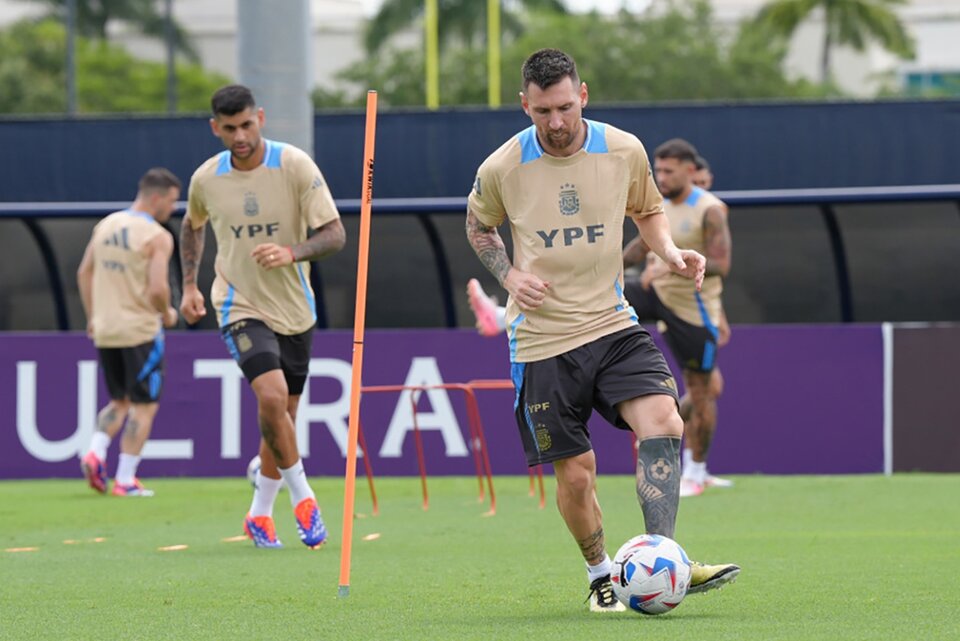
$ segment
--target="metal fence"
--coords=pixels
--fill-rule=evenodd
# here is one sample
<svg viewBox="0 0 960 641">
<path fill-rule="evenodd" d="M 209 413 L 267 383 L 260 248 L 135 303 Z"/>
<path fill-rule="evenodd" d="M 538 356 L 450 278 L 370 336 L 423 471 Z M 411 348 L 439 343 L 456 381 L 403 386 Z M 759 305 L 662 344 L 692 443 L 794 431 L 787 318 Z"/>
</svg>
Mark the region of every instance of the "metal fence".
<svg viewBox="0 0 960 641">
<path fill-rule="evenodd" d="M 730 207 L 734 246 L 734 269 L 726 283 L 725 304 L 732 323 L 794 322 L 960 321 L 960 283 L 950 277 L 960 254 L 960 184 L 893 187 L 739 191 L 716 192 Z M 367 308 L 371 327 L 464 326 L 472 323 L 462 292 L 469 277 L 478 277 L 491 292 L 497 287 L 473 255 L 462 231 L 466 198 L 399 198 L 374 200 L 370 295 L 378 300 Z M 96 218 L 128 206 L 128 202 L 0 202 L 0 253 L 3 257 L 0 285 L 0 329 L 80 329 L 79 301 L 72 275 Z M 350 242 L 342 255 L 312 266 L 311 279 L 316 293 L 318 328 L 345 327 L 351 324 L 356 251 Z M 355 230 L 360 200 L 337 200 L 349 233 Z M 201 287 L 209 288 L 215 243 L 208 240 L 201 270 Z M 174 259 L 170 279 L 178 294 L 180 264 Z M 179 221 L 173 220 L 169 228 L 177 239 Z"/>
</svg>

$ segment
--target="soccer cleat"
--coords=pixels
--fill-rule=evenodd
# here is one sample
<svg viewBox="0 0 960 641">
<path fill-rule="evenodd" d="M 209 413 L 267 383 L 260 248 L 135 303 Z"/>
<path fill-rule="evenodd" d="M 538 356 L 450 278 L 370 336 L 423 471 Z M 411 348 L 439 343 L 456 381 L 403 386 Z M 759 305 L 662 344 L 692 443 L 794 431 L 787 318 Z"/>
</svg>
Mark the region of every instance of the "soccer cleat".
<svg viewBox="0 0 960 641">
<path fill-rule="evenodd" d="M 154 496 L 154 492 L 144 487 L 138 478 L 134 478 L 133 483 L 125 485 L 118 483 L 115 479 L 113 488 L 111 492 L 112 496 L 131 497 L 150 497 Z"/>
<path fill-rule="evenodd" d="M 627 609 L 615 596 L 611 579 L 611 575 L 607 574 L 592 581 L 590 585 L 590 592 L 587 599 L 589 602 L 589 608 L 591 612 L 622 612 Z"/>
<path fill-rule="evenodd" d="M 101 494 L 105 494 L 107 490 L 107 471 L 105 462 L 102 460 L 91 450 L 81 458 L 81 469 L 90 487 Z"/>
<path fill-rule="evenodd" d="M 495 301 L 485 293 L 477 279 L 469 279 L 467 289 L 469 304 L 475 316 L 477 330 L 482 336 L 491 337 L 499 334 L 502 330 L 497 321 L 497 313 Z"/>
<path fill-rule="evenodd" d="M 734 481 L 732 480 L 714 476 L 708 473 L 705 478 L 704 487 L 711 488 L 715 487 L 718 488 L 729 488 L 734 486 Z"/>
<path fill-rule="evenodd" d="M 299 502 L 294 511 L 298 531 L 301 541 L 311 549 L 324 543 L 327 538 L 327 532 L 318 506 L 314 498 L 306 498 Z"/>
<path fill-rule="evenodd" d="M 719 588 L 734 581 L 740 573 L 740 566 L 733 564 L 708 565 L 691 560 L 691 576 L 688 594 L 696 594 Z"/>
<path fill-rule="evenodd" d="M 704 486 L 690 479 L 685 478 L 681 478 L 679 491 L 679 495 L 681 498 L 685 497 L 700 496 L 704 491 Z"/>
<path fill-rule="evenodd" d="M 248 514 L 244 521 L 243 528 L 245 533 L 254 543 L 257 548 L 282 548 L 283 544 L 278 538 L 276 534 L 274 522 L 272 516 L 261 516 L 253 517 Z"/>
</svg>

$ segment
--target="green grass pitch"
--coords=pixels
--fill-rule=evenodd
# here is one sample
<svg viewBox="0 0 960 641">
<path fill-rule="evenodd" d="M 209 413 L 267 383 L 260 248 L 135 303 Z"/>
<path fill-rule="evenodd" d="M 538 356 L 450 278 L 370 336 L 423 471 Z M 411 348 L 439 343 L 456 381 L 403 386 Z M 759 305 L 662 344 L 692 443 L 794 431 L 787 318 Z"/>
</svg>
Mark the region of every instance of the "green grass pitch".
<svg viewBox="0 0 960 641">
<path fill-rule="evenodd" d="M 381 514 L 373 518 L 363 478 L 358 485 L 350 597 L 338 599 L 343 485 L 337 478 L 313 480 L 333 542 L 314 552 L 298 542 L 286 492 L 281 492 L 275 513 L 283 550 L 256 550 L 250 542 L 224 542 L 238 534 L 251 492 L 245 479 L 150 479 L 157 496 L 146 500 L 96 496 L 79 479 L 0 483 L 0 640 L 111 640 L 198 639 L 368 640 L 643 639 L 658 640 L 919 640 L 960 638 L 960 478 L 946 474 L 830 477 L 738 477 L 736 487 L 682 500 L 677 537 L 692 558 L 708 562 L 735 561 L 744 568 L 737 582 L 721 590 L 688 597 L 674 612 L 652 618 L 630 613 L 599 615 L 586 611 L 586 576 L 579 553 L 553 505 L 552 479 L 548 479 L 548 506 L 540 511 L 524 477 L 497 477 L 498 514 L 484 517 L 487 505 L 477 503 L 475 478 L 429 478 L 430 510 L 421 509 L 419 479 L 379 479 Z M 642 530 L 642 519 L 629 477 L 601 477 L 599 488 L 609 552 Z M 180 545 L 188 548 L 164 552 L 158 548 Z"/>
</svg>

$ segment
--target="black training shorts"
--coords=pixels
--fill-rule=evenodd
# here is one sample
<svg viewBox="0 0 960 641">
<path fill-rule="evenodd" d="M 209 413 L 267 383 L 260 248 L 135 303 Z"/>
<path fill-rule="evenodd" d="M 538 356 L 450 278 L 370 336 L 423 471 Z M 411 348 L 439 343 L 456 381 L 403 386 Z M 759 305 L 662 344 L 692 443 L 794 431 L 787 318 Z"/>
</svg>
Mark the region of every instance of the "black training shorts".
<svg viewBox="0 0 960 641">
<path fill-rule="evenodd" d="M 518 391 L 515 414 L 528 465 L 532 466 L 579 455 L 592 449 L 587 422 L 594 409 L 611 424 L 622 429 L 630 429 L 616 410 L 617 404 L 630 399 L 651 394 L 666 394 L 677 400 L 676 383 L 662 354 L 644 328 L 636 326 L 609 335 L 560 355 L 539 361 L 513 364 L 513 379 Z"/>
<path fill-rule="evenodd" d="M 284 375 L 290 396 L 299 396 L 302 392 L 308 375 L 312 344 L 313 328 L 299 334 L 291 335 L 277 334 L 261 321 L 254 319 L 244 319 L 229 324 L 221 329 L 221 335 L 230 353 L 239 365 L 249 383 L 262 374 L 272 370 L 281 369 Z"/>
<path fill-rule="evenodd" d="M 698 326 L 681 319 L 666 306 L 659 297 L 652 286 L 647 291 L 641 287 L 639 278 L 630 278 L 625 281 L 624 292 L 625 297 L 637 315 L 641 322 L 662 321 L 666 327 L 663 335 L 674 357 L 683 369 L 699 372 L 711 372 L 717 365 L 717 347 L 718 329 L 710 321 L 701 304 L 705 325 Z M 700 293 L 694 293 L 699 302 Z"/>
<path fill-rule="evenodd" d="M 107 348 L 98 348 L 99 358 L 106 382 L 109 395 L 112 400 L 120 400 L 129 399 L 132 403 L 142 404 L 158 402 L 162 390 L 164 370 L 164 335 L 162 329 L 152 341 L 131 347 Z"/>
</svg>

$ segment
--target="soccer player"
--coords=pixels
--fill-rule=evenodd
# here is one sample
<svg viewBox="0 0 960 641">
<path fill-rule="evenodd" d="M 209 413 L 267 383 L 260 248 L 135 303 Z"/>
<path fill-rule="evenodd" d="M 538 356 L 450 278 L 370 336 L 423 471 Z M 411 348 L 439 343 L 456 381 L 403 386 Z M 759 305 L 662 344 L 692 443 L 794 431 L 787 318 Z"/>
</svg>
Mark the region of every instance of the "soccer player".
<svg viewBox="0 0 960 641">
<path fill-rule="evenodd" d="M 624 609 L 613 593 L 600 507 L 596 493 L 596 462 L 586 423 L 594 408 L 612 425 L 635 432 L 639 441 L 636 489 L 647 531 L 673 538 L 679 500 L 680 446 L 683 424 L 677 412 L 676 384 L 664 359 L 624 299 L 622 291 L 622 231 L 625 214 L 634 220 L 650 247 L 676 272 L 697 287 L 703 277 L 705 258 L 695 251 L 678 249 L 671 239 L 670 230 L 643 146 L 636 137 L 611 126 L 581 118 L 589 97 L 586 84 L 580 81 L 573 58 L 554 48 L 534 52 L 522 66 L 521 106 L 534 123 L 501 146 L 481 164 L 468 203 L 466 234 L 479 259 L 509 293 L 506 317 L 516 399 L 516 417 L 528 464 L 552 463 L 556 474 L 558 509 L 587 563 L 591 611 L 610 612 Z M 694 565 L 690 592 L 701 592 L 731 581 L 739 572 L 737 565 Z M 511 261 L 496 227 L 509 219 L 515 250 Z"/>
<path fill-rule="evenodd" d="M 682 457 L 681 497 L 698 496 L 708 487 L 733 487 L 733 481 L 712 475 L 706 467 L 706 458 L 716 427 L 716 402 L 723 393 L 724 381 L 719 367 L 715 367 L 710 374 L 710 386 L 706 410 L 707 420 L 699 420 L 694 413 L 695 409 L 703 410 L 703 403 L 696 409 L 688 390 L 680 400 L 680 415 L 684 422 L 686 437 Z M 467 287 L 468 299 L 475 316 L 477 329 L 482 336 L 493 336 L 505 331 L 506 308 L 497 305 L 496 300 L 485 293 L 477 279 L 470 279 Z M 628 271 L 626 277 L 625 295 L 631 306 L 650 316 L 640 316 L 641 321 L 658 320 L 657 307 L 651 304 L 647 292 L 649 285 L 638 287 L 637 283 Z M 708 191 L 713 182 L 713 175 L 705 158 L 697 154 L 694 162 L 695 172 L 691 179 L 692 185 Z M 717 334 L 715 343 L 718 350 L 730 341 L 731 332 L 721 300 L 716 326 Z M 626 246 L 624 255 L 625 267 L 644 262 L 646 251 L 640 252 L 641 244 L 636 240 Z M 682 362 L 683 355 L 675 352 L 675 356 Z M 728 207 L 721 202 L 725 213 Z M 713 414 L 708 410 L 714 408 Z"/>
<path fill-rule="evenodd" d="M 346 237 L 334 200 L 318 167 L 304 150 L 261 137 L 265 116 L 248 87 L 233 85 L 219 89 L 212 97 L 211 129 L 227 149 L 207 160 L 194 172 L 189 186 L 188 207 L 181 230 L 180 247 L 183 280 L 181 312 L 188 323 L 195 323 L 206 314 L 204 297 L 196 284 L 206 225 L 209 220 L 217 242 L 216 273 L 210 295 L 225 344 L 251 386 L 258 403 L 261 466 L 244 530 L 257 547 L 281 547 L 272 517 L 274 502 L 283 481 L 288 486 L 300 540 L 312 549 L 325 541 L 327 534 L 314 493 L 309 485 L 297 447 L 294 423 L 298 405 L 308 374 L 316 314 L 308 261 L 322 259 L 342 250 Z"/>
<path fill-rule="evenodd" d="M 81 458 L 81 469 L 90 487 L 101 494 L 107 491 L 107 452 L 113 437 L 124 427 L 118 465 L 112 490 L 114 496 L 143 497 L 152 496 L 153 492 L 142 485 L 136 475 L 142 449 L 149 436 L 157 410 L 163 381 L 164 349 L 163 327 L 174 327 L 178 319 L 177 312 L 170 304 L 168 268 L 173 246 L 172 235 L 160 224 L 169 220 L 180 194 L 181 184 L 177 177 L 165 168 L 152 168 L 141 177 L 135 200 L 128 209 L 108 215 L 95 226 L 77 273 L 78 286 L 87 320 L 87 334 L 94 340 L 111 401 L 98 413 L 97 425 L 88 450 Z"/>
<path fill-rule="evenodd" d="M 699 292 L 687 279 L 677 278 L 658 257 L 650 252 L 642 234 L 629 243 L 624 250 L 625 265 L 647 262 L 640 277 L 626 280 L 625 293 L 641 319 L 656 319 L 665 325 L 664 336 L 682 370 L 688 397 L 681 404 L 686 446 L 680 492 L 682 497 L 700 495 L 709 482 L 715 486 L 728 485 L 731 481 L 707 476 L 706 458 L 716 426 L 718 400 L 724 384 L 716 365 L 720 333 L 719 325 L 723 317 L 721 300 L 722 279 L 729 272 L 732 256 L 726 204 L 693 183 L 698 155 L 694 147 L 685 140 L 673 139 L 662 144 L 654 152 L 654 169 L 659 190 L 666 199 L 664 206 L 673 237 L 684 245 L 701 251 L 707 256 L 705 280 Z"/>
</svg>

